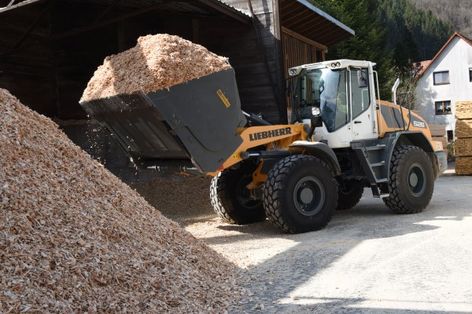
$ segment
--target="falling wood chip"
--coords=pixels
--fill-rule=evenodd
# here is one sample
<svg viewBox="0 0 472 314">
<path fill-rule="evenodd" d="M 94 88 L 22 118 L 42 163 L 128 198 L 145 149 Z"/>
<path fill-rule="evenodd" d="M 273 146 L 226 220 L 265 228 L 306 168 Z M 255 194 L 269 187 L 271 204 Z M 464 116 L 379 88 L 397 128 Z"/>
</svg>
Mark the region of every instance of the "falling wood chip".
<svg viewBox="0 0 472 314">
<path fill-rule="evenodd" d="M 148 204 L 142 197 L 114 176 L 68 139 L 51 120 L 34 112 L 23 105 L 5 90 L 0 89 L 0 299 L 0 313 L 41 312 L 82 313 L 86 312 L 221 313 L 241 294 L 234 277 L 235 267 Z"/>
<path fill-rule="evenodd" d="M 160 90 L 230 68 L 228 60 L 208 51 L 205 47 L 193 43 L 180 37 L 166 34 L 158 34 L 139 37 L 137 46 L 118 54 L 107 57 L 104 61 L 103 65 L 99 66 L 83 94 L 81 102 L 124 94 L 131 94 L 142 91 L 147 93 Z"/>
</svg>

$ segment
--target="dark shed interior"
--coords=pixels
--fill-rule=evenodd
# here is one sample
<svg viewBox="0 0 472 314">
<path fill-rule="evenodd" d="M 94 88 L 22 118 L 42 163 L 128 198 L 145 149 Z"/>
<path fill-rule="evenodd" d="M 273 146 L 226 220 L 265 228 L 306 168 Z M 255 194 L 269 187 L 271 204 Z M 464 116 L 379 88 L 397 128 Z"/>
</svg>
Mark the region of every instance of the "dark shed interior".
<svg viewBox="0 0 472 314">
<path fill-rule="evenodd" d="M 235 71 L 243 110 L 254 113 L 261 113 L 265 119 L 273 123 L 283 123 L 287 121 L 286 75 L 288 67 L 324 60 L 329 45 L 354 35 L 352 30 L 304 0 L 0 0 L 0 88 L 7 88 L 26 105 L 58 122 L 72 140 L 104 163 L 116 174 L 127 173 L 130 163 L 108 131 L 101 128 L 88 119 L 78 102 L 88 81 L 106 56 L 126 50 L 135 45 L 138 37 L 147 34 L 166 33 L 173 34 L 203 45 L 217 54 L 228 57 Z"/>
<path fill-rule="evenodd" d="M 0 0 L 0 87 L 7 88 L 26 104 L 41 113 L 60 120 L 85 119 L 85 114 L 78 104 L 82 92 L 97 66 L 103 62 L 104 57 L 127 49 L 135 45 L 137 37 L 148 34 L 163 33 L 175 34 L 203 45 L 215 53 L 228 57 L 237 74 L 239 88 L 244 110 L 263 114 L 266 119 L 272 122 L 286 122 L 285 76 L 286 68 L 298 64 L 323 60 L 328 46 L 353 35 L 342 24 L 301 0 L 254 0 L 250 1 L 218 0 L 129 0 Z M 253 13 L 257 18 L 251 19 Z"/>
</svg>

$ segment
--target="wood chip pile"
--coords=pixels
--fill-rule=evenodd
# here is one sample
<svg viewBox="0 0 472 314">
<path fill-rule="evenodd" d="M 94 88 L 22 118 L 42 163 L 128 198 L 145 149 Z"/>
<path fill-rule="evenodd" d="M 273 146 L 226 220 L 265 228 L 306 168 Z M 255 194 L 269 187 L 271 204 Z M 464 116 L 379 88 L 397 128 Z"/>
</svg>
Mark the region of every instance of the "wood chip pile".
<svg viewBox="0 0 472 314">
<path fill-rule="evenodd" d="M 230 302 L 240 295 L 234 276 L 235 267 L 148 204 L 142 197 L 110 173 L 69 140 L 51 120 L 28 109 L 5 90 L 0 90 L 0 313 L 19 312 L 134 312 L 177 313 L 200 312 L 224 312 Z"/>
<path fill-rule="evenodd" d="M 84 92 L 81 102 L 124 94 L 131 94 L 141 91 L 146 93 L 160 90 L 230 68 L 231 67 L 227 59 L 212 53 L 202 46 L 176 36 L 165 34 L 158 34 L 140 37 L 136 46 L 121 53 L 107 57 L 104 61 L 103 65 L 99 66 Z"/>
<path fill-rule="evenodd" d="M 454 147 L 455 148 L 456 164 L 456 173 L 460 175 L 472 175 L 472 101 L 463 101 L 459 102 L 456 102 L 456 126 L 455 133 L 456 139 Z"/>
</svg>

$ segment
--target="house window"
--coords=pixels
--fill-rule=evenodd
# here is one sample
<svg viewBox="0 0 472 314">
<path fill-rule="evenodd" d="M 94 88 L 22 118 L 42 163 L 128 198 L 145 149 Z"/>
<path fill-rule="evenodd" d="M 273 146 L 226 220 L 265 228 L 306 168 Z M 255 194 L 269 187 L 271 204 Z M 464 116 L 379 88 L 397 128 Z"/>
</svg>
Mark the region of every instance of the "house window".
<svg viewBox="0 0 472 314">
<path fill-rule="evenodd" d="M 451 114 L 451 101 L 436 101 L 435 104 L 435 109 L 436 115 L 446 115 Z"/>
<path fill-rule="evenodd" d="M 448 84 L 450 83 L 449 78 L 449 71 L 442 71 L 440 72 L 435 72 L 433 73 L 434 85 L 441 85 Z"/>
<path fill-rule="evenodd" d="M 447 130 L 447 138 L 448 142 L 452 142 L 454 137 L 453 131 L 451 130 Z"/>
</svg>

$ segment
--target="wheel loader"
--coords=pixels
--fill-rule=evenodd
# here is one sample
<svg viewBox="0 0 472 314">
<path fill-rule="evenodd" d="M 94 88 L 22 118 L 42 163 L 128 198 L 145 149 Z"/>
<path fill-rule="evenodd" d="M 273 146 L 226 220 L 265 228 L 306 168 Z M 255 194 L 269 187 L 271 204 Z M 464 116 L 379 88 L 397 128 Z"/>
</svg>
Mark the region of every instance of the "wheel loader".
<svg viewBox="0 0 472 314">
<path fill-rule="evenodd" d="M 158 169 L 166 162 L 179 163 L 189 159 L 200 172 L 213 176 L 210 189 L 211 203 L 216 213 L 228 223 L 247 224 L 267 219 L 286 233 L 298 233 L 321 229 L 327 225 L 336 210 L 347 210 L 355 206 L 361 198 L 365 187 L 371 188 L 374 197 L 381 198 L 394 213 L 407 214 L 421 212 L 429 203 L 433 193 L 435 179 L 447 168 L 446 154 L 440 142 L 433 141 L 426 121 L 413 111 L 393 103 L 379 100 L 378 76 L 371 61 L 333 60 L 289 68 L 290 125 L 271 125 L 260 116 L 242 112 L 234 71 L 231 69 L 216 73 L 161 91 L 118 96 L 81 103 L 88 114 L 108 127 L 135 164 L 141 167 Z M 398 81 L 393 90 L 395 96 Z"/>
</svg>

